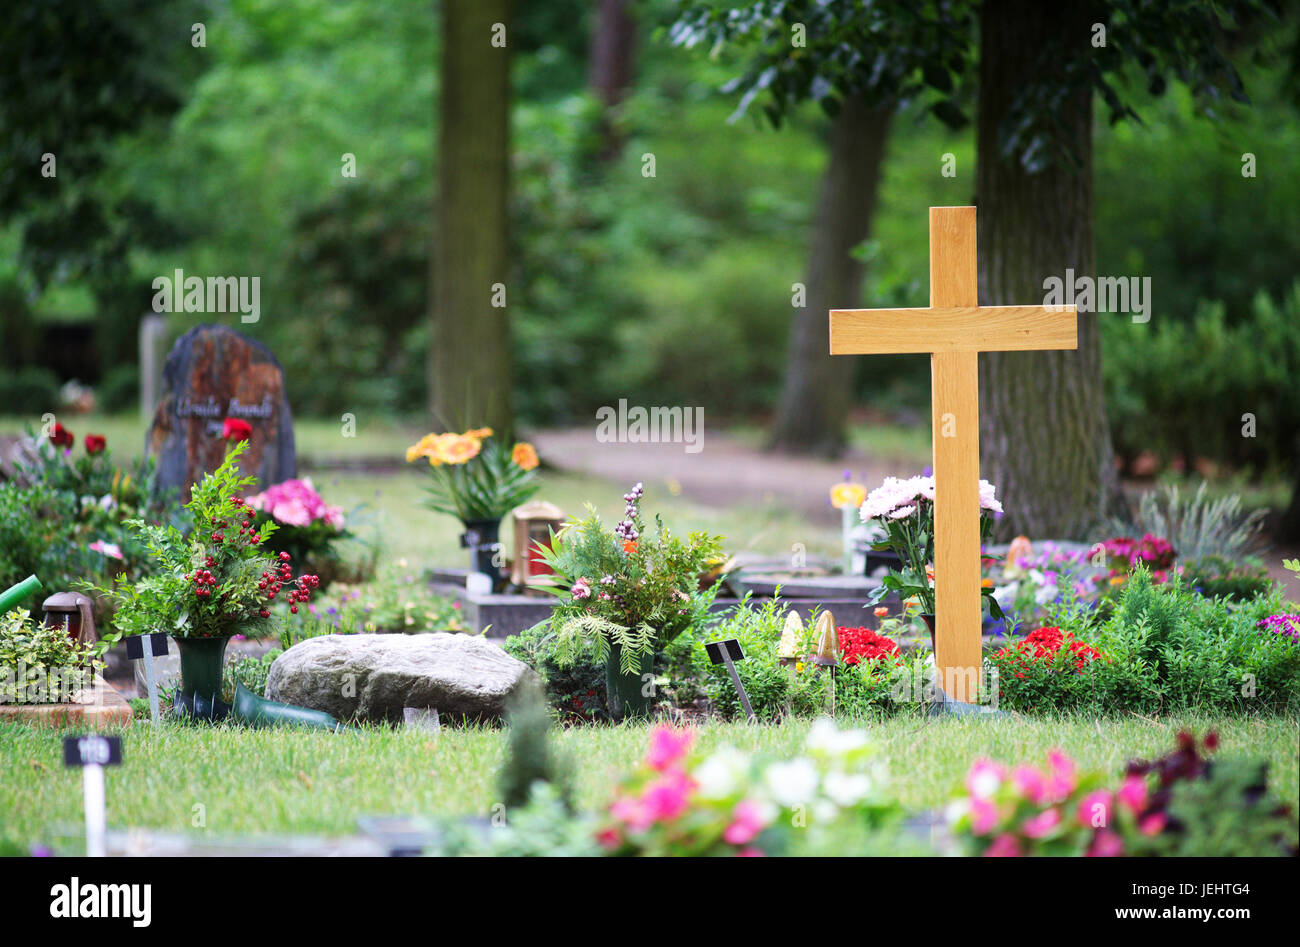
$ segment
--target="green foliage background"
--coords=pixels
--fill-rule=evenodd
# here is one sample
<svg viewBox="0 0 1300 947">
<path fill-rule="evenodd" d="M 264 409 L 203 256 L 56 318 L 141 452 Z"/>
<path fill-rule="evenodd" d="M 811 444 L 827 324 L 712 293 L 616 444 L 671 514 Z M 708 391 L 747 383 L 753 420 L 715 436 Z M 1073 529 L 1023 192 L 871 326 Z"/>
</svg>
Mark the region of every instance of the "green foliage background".
<svg viewBox="0 0 1300 947">
<path fill-rule="evenodd" d="M 90 269 L 48 269 L 19 252 L 19 235 L 49 209 L 10 208 L 0 238 L 0 355 L 5 361 L 0 400 L 27 413 L 49 408 L 57 379 L 37 368 L 33 325 L 93 319 L 100 352 L 129 358 L 151 278 L 169 272 L 261 275 L 263 319 L 242 329 L 268 342 L 287 367 L 296 415 L 419 415 L 423 406 L 436 100 L 437 20 L 428 4 L 316 0 L 234 0 L 183 5 L 206 25 L 206 47 L 191 48 L 187 16 L 164 16 L 137 41 L 169 50 L 138 82 L 157 102 L 140 126 L 104 138 L 92 193 L 118 205 L 112 294 Z M 520 6 L 513 29 L 512 210 L 513 263 L 508 285 L 516 351 L 513 396 L 524 423 L 571 423 L 624 396 L 635 403 L 702 404 L 718 419 L 760 414 L 774 402 L 783 368 L 793 286 L 804 279 L 813 196 L 826 161 L 827 119 L 815 105 L 792 111 L 779 133 L 751 114 L 729 124 L 737 99 L 718 90 L 738 69 L 738 59 L 671 48 L 656 28 L 676 11 L 666 0 L 643 3 L 634 89 L 612 118 L 626 143 L 616 160 L 601 162 L 598 108 L 585 86 L 590 4 L 574 0 Z M 1210 122 L 1180 86 L 1146 103 L 1142 124 L 1097 125 L 1095 169 L 1099 274 L 1152 277 L 1152 319 L 1144 325 L 1103 313 L 1109 396 L 1120 453 L 1197 451 L 1258 469 L 1281 467 L 1294 449 L 1300 423 L 1281 395 L 1300 358 L 1293 283 L 1300 238 L 1288 217 L 1300 201 L 1300 179 L 1293 172 L 1300 131 L 1287 75 L 1244 62 L 1250 109 L 1226 102 Z M 973 132 L 948 130 L 916 103 L 905 108 L 892 133 L 873 237 L 859 252 L 870 262 L 863 303 L 913 306 L 926 300 L 926 205 L 968 203 L 974 195 Z M 924 406 L 928 391 L 924 358 L 902 356 L 859 361 L 862 399 L 907 419 Z M 108 402 L 129 401 L 130 367 L 88 366 Z M 1238 434 L 1241 414 L 1256 413 L 1261 434 L 1249 443 Z M 170 318 L 177 336 L 197 318 L 181 313 Z M 945 153 L 956 157 L 956 177 L 938 173 Z M 1255 155 L 1256 177 L 1240 175 L 1244 153 Z M 357 177 L 342 177 L 343 155 L 355 155 Z M 655 158 L 655 177 L 641 173 L 648 153 Z"/>
</svg>

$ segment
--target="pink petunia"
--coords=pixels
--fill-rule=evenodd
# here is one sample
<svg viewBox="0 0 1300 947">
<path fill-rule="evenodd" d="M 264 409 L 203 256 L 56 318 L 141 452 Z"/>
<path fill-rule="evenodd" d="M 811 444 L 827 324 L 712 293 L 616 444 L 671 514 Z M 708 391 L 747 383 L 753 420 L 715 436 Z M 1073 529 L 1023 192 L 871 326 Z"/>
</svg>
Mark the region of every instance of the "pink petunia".
<svg viewBox="0 0 1300 947">
<path fill-rule="evenodd" d="M 1058 808 L 1049 808 L 1026 820 L 1022 826 L 1022 832 L 1026 837 L 1036 839 L 1045 837 L 1061 823 L 1061 815 Z"/>
<path fill-rule="evenodd" d="M 1126 778 L 1117 794 L 1119 801 L 1135 814 L 1145 808 L 1148 796 L 1148 787 L 1144 777 L 1137 775 L 1131 775 Z"/>
<path fill-rule="evenodd" d="M 1084 796 L 1080 802 L 1077 810 L 1078 820 L 1081 825 L 1097 828 L 1102 828 L 1109 825 L 1111 820 L 1112 795 L 1108 789 L 1098 789 Z M 1097 816 L 1101 816 L 1099 824 L 1097 821 Z"/>
<path fill-rule="evenodd" d="M 1075 762 L 1058 749 L 1054 749 L 1048 753 L 1049 773 L 1046 789 L 1048 797 L 1055 801 L 1063 800 L 1073 792 L 1077 784 Z"/>
<path fill-rule="evenodd" d="M 1092 844 L 1086 854 L 1089 857 L 1120 857 L 1123 852 L 1123 845 L 1122 838 L 1115 832 L 1108 830 L 1104 830 L 1097 833 Z"/>
<path fill-rule="evenodd" d="M 646 763 L 654 769 L 662 772 L 672 764 L 684 757 L 693 743 L 694 735 L 689 729 L 678 730 L 666 725 L 659 725 L 651 732 L 650 743 L 646 757 Z"/>
<path fill-rule="evenodd" d="M 1045 781 L 1042 774 L 1036 768 L 1029 766 L 1017 766 L 1012 772 L 1011 777 L 1012 783 L 1020 794 L 1033 804 L 1039 804 L 1043 800 L 1045 793 Z"/>
<path fill-rule="evenodd" d="M 724 841 L 733 845 L 745 845 L 755 838 L 765 827 L 760 807 L 754 802 L 750 800 L 743 800 L 736 805 L 732 815 L 733 820 L 724 832 L 723 837 Z"/>
<path fill-rule="evenodd" d="M 646 789 L 641 800 L 647 818 L 652 822 L 672 821 L 686 812 L 689 807 L 691 794 L 696 784 L 683 772 L 675 770 L 666 773 L 651 783 Z"/>
<path fill-rule="evenodd" d="M 1014 836 L 1004 833 L 996 838 L 983 853 L 985 857 L 1018 857 L 1022 854 L 1019 842 Z"/>
<path fill-rule="evenodd" d="M 998 813 L 996 807 L 985 799 L 973 798 L 970 802 L 970 812 L 972 824 L 972 832 L 977 835 L 985 835 L 992 831 L 998 824 Z"/>
</svg>

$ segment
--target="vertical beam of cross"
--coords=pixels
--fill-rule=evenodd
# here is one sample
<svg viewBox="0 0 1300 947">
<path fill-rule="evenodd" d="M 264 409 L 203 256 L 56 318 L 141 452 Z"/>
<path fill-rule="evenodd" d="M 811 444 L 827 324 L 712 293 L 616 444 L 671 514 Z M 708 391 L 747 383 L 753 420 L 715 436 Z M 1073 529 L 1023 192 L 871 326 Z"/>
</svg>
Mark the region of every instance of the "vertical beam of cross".
<svg viewBox="0 0 1300 947">
<path fill-rule="evenodd" d="M 932 444 L 935 487 L 935 530 L 936 670 L 943 669 L 938 682 L 954 700 L 976 702 L 982 663 L 981 637 L 968 629 L 978 629 L 981 623 L 978 401 L 978 353 L 974 351 L 932 352 Z M 975 207 L 931 207 L 929 220 L 931 309 L 978 307 Z"/>
</svg>

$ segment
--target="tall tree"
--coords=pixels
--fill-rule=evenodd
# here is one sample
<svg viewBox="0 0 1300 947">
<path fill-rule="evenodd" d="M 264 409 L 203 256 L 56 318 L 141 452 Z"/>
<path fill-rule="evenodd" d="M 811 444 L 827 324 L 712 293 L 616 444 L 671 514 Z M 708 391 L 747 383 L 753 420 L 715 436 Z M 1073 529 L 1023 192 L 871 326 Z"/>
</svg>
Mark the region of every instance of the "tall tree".
<svg viewBox="0 0 1300 947">
<path fill-rule="evenodd" d="M 1049 5 L 1033 0 L 985 0 L 981 10 L 977 139 L 978 248 L 981 305 L 1011 305 L 1043 299 L 1045 278 L 1095 274 L 1092 156 L 1092 87 L 1082 82 L 1063 90 L 1055 110 L 1055 137 L 1062 158 L 1041 168 L 1004 148 L 1004 131 L 1022 89 L 1043 81 L 1042 72 L 1090 54 L 1091 28 L 1099 12 L 1092 3 Z M 1100 361 L 1100 328 L 1096 312 L 1078 313 L 1078 348 L 1074 351 L 988 352 L 980 355 L 980 429 L 983 475 L 996 484 L 1004 497 L 1014 497 L 1001 526 L 1004 532 L 1044 536 L 1084 535 L 1088 527 L 1124 511 L 1106 415 Z"/>
<path fill-rule="evenodd" d="M 511 428 L 508 256 L 508 185 L 510 82 L 510 0 L 442 0 L 437 189 L 432 277 L 432 334 L 429 361 L 430 410 L 435 423 L 451 427 L 486 424 L 502 431 Z"/>
<path fill-rule="evenodd" d="M 852 399 L 854 365 L 852 360 L 828 358 L 826 313 L 832 307 L 858 304 L 866 269 L 851 252 L 869 236 L 892 117 L 899 102 L 920 93 L 926 85 L 943 89 L 933 106 L 939 117 L 960 127 L 966 120 L 949 98 L 961 95 L 953 78 L 964 72 L 972 17 L 965 0 L 942 1 L 918 12 L 905 0 L 864 4 L 850 0 L 770 0 L 735 8 L 685 0 L 670 36 L 683 46 L 732 47 L 747 56 L 745 71 L 725 88 L 743 93 L 734 120 L 763 92 L 768 95 L 762 111 L 776 128 L 803 101 L 815 101 L 831 119 L 828 164 L 821 183 L 812 226 L 803 305 L 794 307 L 788 346 L 786 372 L 769 446 L 793 453 L 839 454 L 845 443 L 845 422 Z"/>
<path fill-rule="evenodd" d="M 786 373 L 769 444 L 775 449 L 798 453 L 838 454 L 845 444 L 845 424 L 852 397 L 854 361 L 850 359 L 827 359 L 826 312 L 832 308 L 856 305 L 860 298 L 866 267 L 851 251 L 869 236 L 893 111 L 891 106 L 872 107 L 858 97 L 847 98 L 831 129 L 828 166 L 822 181 L 813 223 L 803 305 L 795 309 L 788 348 Z"/>
<path fill-rule="evenodd" d="M 614 158 L 621 149 L 622 141 L 614 111 L 623 100 L 631 84 L 633 75 L 636 33 L 636 20 L 631 9 L 631 0 L 596 0 L 590 39 L 589 62 L 589 85 L 603 107 L 602 124 L 603 145 L 600 157 L 606 160 Z"/>
</svg>

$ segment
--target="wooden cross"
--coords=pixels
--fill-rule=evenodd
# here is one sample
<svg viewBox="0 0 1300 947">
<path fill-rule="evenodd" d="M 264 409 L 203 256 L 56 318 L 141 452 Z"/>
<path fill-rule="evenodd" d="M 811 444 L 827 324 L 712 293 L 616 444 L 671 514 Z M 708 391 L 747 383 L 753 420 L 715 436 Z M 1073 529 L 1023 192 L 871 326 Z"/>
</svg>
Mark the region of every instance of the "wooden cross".
<svg viewBox="0 0 1300 947">
<path fill-rule="evenodd" d="M 978 352 L 1077 348 L 1077 319 L 1074 305 L 1050 309 L 1038 306 L 978 306 L 975 207 L 931 207 L 930 212 L 930 308 L 831 310 L 829 331 L 830 355 L 905 353 L 931 353 L 932 380 L 933 469 L 935 480 L 935 528 L 936 664 L 941 685 L 950 699 L 976 702 L 982 667 L 979 473 Z"/>
</svg>

